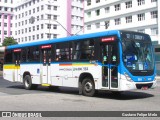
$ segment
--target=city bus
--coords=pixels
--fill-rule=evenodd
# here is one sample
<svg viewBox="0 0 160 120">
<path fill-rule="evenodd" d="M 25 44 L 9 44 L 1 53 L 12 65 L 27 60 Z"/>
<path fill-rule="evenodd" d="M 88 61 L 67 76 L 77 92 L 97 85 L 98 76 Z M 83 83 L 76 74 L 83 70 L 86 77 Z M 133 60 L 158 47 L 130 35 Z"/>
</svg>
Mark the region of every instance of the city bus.
<svg viewBox="0 0 160 120">
<path fill-rule="evenodd" d="M 34 89 L 39 85 L 51 87 L 69 87 L 78 88 L 80 94 L 87 96 L 93 96 L 97 90 L 109 91 L 119 93 L 125 91 L 137 89 L 141 89 L 145 90 L 156 87 L 156 73 L 154 55 L 153 49 L 150 36 L 146 34 L 130 31 L 114 30 L 106 31 L 81 35 L 71 36 L 63 38 L 59 38 L 42 41 L 32 42 L 22 44 L 14 45 L 6 47 L 5 52 L 3 71 L 3 75 L 4 79 L 14 82 L 19 82 L 23 83 L 25 89 L 29 90 Z"/>
</svg>

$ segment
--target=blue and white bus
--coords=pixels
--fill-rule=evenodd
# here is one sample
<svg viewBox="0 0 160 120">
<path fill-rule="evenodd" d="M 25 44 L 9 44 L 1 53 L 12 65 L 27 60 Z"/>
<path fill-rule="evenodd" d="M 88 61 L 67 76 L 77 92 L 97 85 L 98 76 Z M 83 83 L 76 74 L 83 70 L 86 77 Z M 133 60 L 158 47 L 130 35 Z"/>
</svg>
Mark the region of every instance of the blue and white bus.
<svg viewBox="0 0 160 120">
<path fill-rule="evenodd" d="M 6 47 L 4 60 L 3 73 L 4 79 L 15 82 L 23 82 L 25 89 L 32 89 L 37 87 L 38 85 L 54 87 L 62 86 L 69 87 L 74 87 L 79 89 L 79 93 L 88 96 L 93 96 L 96 90 L 104 90 L 109 91 L 118 92 L 136 89 L 147 89 L 156 87 L 156 80 L 155 78 L 156 74 L 154 57 L 152 43 L 149 35 L 142 33 L 127 31 L 111 30 L 113 31 L 108 31 L 68 37 L 35 42 L 28 43 L 15 45 L 10 46 Z"/>
</svg>

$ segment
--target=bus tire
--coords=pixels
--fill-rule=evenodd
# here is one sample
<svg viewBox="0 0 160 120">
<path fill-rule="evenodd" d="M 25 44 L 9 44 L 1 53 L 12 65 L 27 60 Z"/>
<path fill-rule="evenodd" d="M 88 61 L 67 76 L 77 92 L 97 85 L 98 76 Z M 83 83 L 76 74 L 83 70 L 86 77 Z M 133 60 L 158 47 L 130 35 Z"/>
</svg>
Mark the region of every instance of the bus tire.
<svg viewBox="0 0 160 120">
<path fill-rule="evenodd" d="M 94 96 L 95 92 L 95 86 L 93 80 L 90 78 L 85 78 L 82 82 L 82 91 L 83 95 L 91 97 Z"/>
<path fill-rule="evenodd" d="M 31 76 L 30 75 L 26 75 L 23 80 L 23 83 L 26 90 L 30 90 L 37 87 L 35 86 L 37 85 L 33 85 L 31 80 Z"/>
</svg>

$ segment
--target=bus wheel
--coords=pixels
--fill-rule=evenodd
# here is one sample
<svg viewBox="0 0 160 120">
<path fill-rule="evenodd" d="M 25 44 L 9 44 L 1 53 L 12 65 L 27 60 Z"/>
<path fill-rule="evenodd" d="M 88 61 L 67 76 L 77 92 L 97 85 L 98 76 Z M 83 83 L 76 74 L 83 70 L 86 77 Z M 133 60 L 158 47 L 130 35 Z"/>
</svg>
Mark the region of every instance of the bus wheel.
<svg viewBox="0 0 160 120">
<path fill-rule="evenodd" d="M 82 91 L 83 95 L 92 97 L 93 95 L 94 97 L 95 91 L 95 87 L 94 82 L 90 79 L 92 78 L 85 78 L 82 83 Z"/>
<path fill-rule="evenodd" d="M 23 82 L 25 89 L 30 90 L 35 86 L 33 84 L 32 86 L 31 76 L 30 75 L 26 75 L 23 80 Z"/>
</svg>

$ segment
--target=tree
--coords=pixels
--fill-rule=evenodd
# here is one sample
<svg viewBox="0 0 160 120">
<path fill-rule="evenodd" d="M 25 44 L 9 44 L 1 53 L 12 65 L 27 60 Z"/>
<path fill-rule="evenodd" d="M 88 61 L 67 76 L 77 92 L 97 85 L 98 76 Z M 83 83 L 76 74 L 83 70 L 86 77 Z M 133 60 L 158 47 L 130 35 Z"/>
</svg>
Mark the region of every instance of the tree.
<svg viewBox="0 0 160 120">
<path fill-rule="evenodd" d="M 11 45 L 18 44 L 14 39 L 13 37 L 6 37 L 3 42 L 2 44 L 3 46 L 7 46 Z"/>
</svg>

